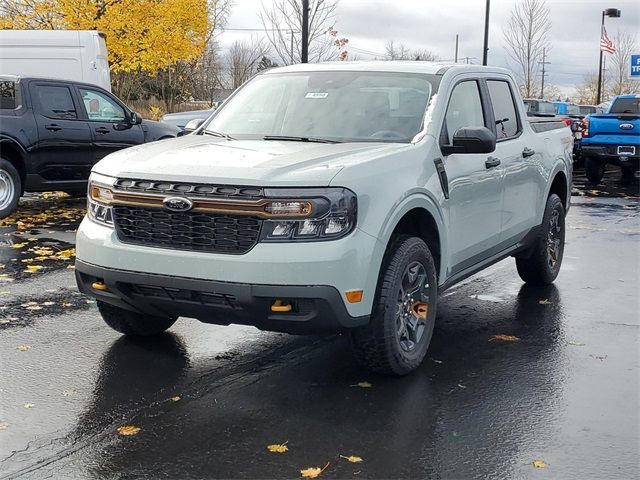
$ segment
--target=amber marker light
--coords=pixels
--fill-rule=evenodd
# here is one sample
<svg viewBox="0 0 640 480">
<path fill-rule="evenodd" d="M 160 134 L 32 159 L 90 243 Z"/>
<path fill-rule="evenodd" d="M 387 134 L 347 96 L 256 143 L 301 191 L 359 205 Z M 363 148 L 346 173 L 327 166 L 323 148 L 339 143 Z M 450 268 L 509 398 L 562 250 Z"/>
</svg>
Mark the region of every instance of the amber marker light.
<svg viewBox="0 0 640 480">
<path fill-rule="evenodd" d="M 345 294 L 346 298 L 349 303 L 358 303 L 362 301 L 363 295 L 363 290 L 351 290 L 353 291 L 349 291 L 345 292 Z"/>
</svg>

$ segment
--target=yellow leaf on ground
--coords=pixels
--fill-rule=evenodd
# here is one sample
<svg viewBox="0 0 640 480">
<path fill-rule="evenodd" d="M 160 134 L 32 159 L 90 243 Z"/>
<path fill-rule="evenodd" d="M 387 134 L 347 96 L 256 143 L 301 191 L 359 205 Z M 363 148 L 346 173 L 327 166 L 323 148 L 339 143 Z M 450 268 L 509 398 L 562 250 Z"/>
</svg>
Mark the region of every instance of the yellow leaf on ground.
<svg viewBox="0 0 640 480">
<path fill-rule="evenodd" d="M 286 444 L 289 442 L 285 442 L 281 444 L 272 444 L 267 446 L 267 448 L 270 452 L 275 453 L 284 453 L 288 451 L 288 447 Z"/>
<path fill-rule="evenodd" d="M 520 340 L 518 337 L 512 335 L 500 334 L 499 335 L 495 335 L 489 340 L 491 341 L 512 342 L 516 342 Z"/>
<path fill-rule="evenodd" d="M 32 273 L 34 273 L 42 269 L 43 267 L 40 265 L 27 265 L 25 272 Z"/>
<path fill-rule="evenodd" d="M 9 424 L 7 422 L 1 421 L 0 422 L 0 430 L 6 430 L 8 428 Z"/>
<path fill-rule="evenodd" d="M 118 428 L 117 431 L 120 435 L 125 436 L 131 436 L 136 435 L 140 432 L 141 428 L 131 425 L 125 425 Z"/>
<path fill-rule="evenodd" d="M 67 389 L 62 392 L 63 396 L 67 397 L 72 396 L 75 394 L 75 390 L 71 389 Z"/>
<path fill-rule="evenodd" d="M 26 351 L 30 349 L 31 347 L 31 346 L 26 344 L 22 344 L 17 347 L 17 349 L 20 351 Z"/>
<path fill-rule="evenodd" d="M 346 456 L 340 455 L 340 457 L 347 460 L 352 463 L 359 463 L 363 461 L 363 460 L 361 457 L 357 456 Z"/>
<path fill-rule="evenodd" d="M 28 306 L 24 308 L 27 310 L 34 311 L 38 311 L 43 309 L 43 307 L 39 306 L 35 305 L 37 306 Z"/>
<path fill-rule="evenodd" d="M 536 468 L 546 468 L 547 465 L 546 464 L 543 460 L 534 460 L 532 463 L 532 465 Z"/>
<path fill-rule="evenodd" d="M 28 402 L 24 404 L 24 408 L 25 408 L 29 409 L 34 407 L 34 404 L 29 402 Z"/>
<path fill-rule="evenodd" d="M 17 243 L 12 245 L 12 248 L 17 249 L 23 248 L 28 243 Z"/>
<path fill-rule="evenodd" d="M 366 381 L 363 381 L 351 386 L 354 386 L 362 388 L 371 388 L 372 386 L 372 384 Z"/>
<path fill-rule="evenodd" d="M 550 305 L 553 303 L 547 299 L 543 299 L 545 300 L 540 300 L 539 303 L 541 305 Z"/>
<path fill-rule="evenodd" d="M 181 396 L 177 395 L 172 397 L 169 399 L 173 402 L 177 402 L 181 400 Z"/>
<path fill-rule="evenodd" d="M 323 468 L 317 467 L 312 467 L 305 469 L 300 470 L 300 472 L 303 478 L 317 478 L 329 465 L 329 461 Z"/>
</svg>

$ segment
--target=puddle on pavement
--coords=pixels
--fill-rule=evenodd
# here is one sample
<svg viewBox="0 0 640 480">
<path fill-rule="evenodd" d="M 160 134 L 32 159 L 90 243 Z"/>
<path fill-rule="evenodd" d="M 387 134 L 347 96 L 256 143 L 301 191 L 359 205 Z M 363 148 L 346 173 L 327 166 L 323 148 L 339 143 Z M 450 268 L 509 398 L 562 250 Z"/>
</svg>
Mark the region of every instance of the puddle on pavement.
<svg viewBox="0 0 640 480">
<path fill-rule="evenodd" d="M 27 300 L 23 297 L 12 297 L 8 291 L 2 291 L 0 286 L 0 332 L 4 329 L 29 326 L 39 317 L 61 315 L 70 311 L 74 311 L 87 309 L 96 302 L 89 299 L 78 291 L 67 291 L 51 290 L 43 292 L 43 295 L 35 299 L 31 297 Z"/>
<path fill-rule="evenodd" d="M 622 181 L 621 169 L 610 167 L 606 172 L 602 181 L 598 185 L 594 185 L 587 181 L 583 168 L 574 170 L 572 196 L 589 197 L 612 197 L 617 198 L 640 199 L 640 187 L 638 179 L 631 181 Z"/>
<path fill-rule="evenodd" d="M 13 215 L 0 220 L 0 287 L 15 280 L 20 280 L 52 271 L 73 267 L 75 256 L 74 244 L 76 231 L 85 211 L 85 200 L 81 198 L 72 198 L 60 193 L 47 192 L 39 195 L 28 195 L 22 200 L 18 209 Z"/>
</svg>

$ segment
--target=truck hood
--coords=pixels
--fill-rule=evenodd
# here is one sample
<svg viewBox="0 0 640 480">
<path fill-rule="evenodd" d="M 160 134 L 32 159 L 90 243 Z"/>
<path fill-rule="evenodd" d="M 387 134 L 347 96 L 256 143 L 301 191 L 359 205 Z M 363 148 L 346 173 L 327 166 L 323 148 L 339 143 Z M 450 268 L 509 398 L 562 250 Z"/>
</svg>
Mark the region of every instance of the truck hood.
<svg viewBox="0 0 640 480">
<path fill-rule="evenodd" d="M 113 177 L 152 180 L 263 186 L 290 186 L 294 185 L 317 186 L 327 186 L 335 175 L 348 163 L 358 162 L 403 147 L 397 144 L 381 143 L 354 143 L 328 144 L 284 141 L 240 140 L 229 141 L 211 136 L 188 135 L 181 137 L 140 145 L 116 152 L 104 158 L 93 167 L 94 172 Z"/>
</svg>

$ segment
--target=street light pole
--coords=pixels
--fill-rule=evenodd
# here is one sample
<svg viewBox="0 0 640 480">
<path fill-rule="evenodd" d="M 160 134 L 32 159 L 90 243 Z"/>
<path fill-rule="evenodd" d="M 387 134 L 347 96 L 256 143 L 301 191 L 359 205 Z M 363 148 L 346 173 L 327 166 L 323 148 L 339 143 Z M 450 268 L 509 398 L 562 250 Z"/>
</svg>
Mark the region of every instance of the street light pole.
<svg viewBox="0 0 640 480">
<path fill-rule="evenodd" d="M 490 4 L 490 0 L 486 0 L 485 22 L 484 33 L 483 61 L 482 65 L 487 65 L 488 50 L 489 50 L 488 46 L 489 32 L 489 24 Z"/>
<path fill-rule="evenodd" d="M 604 27 L 605 15 L 614 18 L 619 18 L 621 15 L 621 11 L 617 9 L 610 8 L 602 11 L 601 30 L 600 40 L 599 57 L 598 79 L 597 90 L 596 105 L 600 105 L 602 98 L 602 85 L 603 77 L 602 79 L 603 69 L 603 52 L 601 44 L 604 32 Z"/>
<path fill-rule="evenodd" d="M 308 57 L 309 23 L 309 0 L 302 0 L 302 28 L 301 51 L 301 63 L 308 63 Z"/>
</svg>

